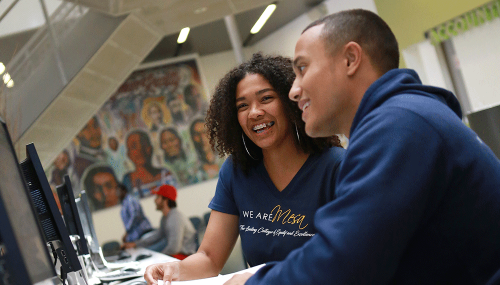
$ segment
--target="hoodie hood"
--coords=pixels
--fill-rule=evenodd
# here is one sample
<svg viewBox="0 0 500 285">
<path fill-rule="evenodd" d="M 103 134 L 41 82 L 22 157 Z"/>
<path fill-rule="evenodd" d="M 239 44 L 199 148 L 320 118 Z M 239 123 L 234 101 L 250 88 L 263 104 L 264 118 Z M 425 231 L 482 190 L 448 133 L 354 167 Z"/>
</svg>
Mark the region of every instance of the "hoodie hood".
<svg viewBox="0 0 500 285">
<path fill-rule="evenodd" d="M 447 90 L 438 87 L 423 85 L 418 75 L 414 70 L 408 69 L 393 69 L 386 73 L 372 84 L 365 93 L 357 111 L 351 127 L 351 134 L 356 127 L 361 119 L 367 114 L 378 107 L 384 102 L 397 95 L 406 94 L 425 96 L 436 100 L 446 105 L 461 119 L 462 117 L 462 112 L 458 101 L 454 94 Z"/>
</svg>

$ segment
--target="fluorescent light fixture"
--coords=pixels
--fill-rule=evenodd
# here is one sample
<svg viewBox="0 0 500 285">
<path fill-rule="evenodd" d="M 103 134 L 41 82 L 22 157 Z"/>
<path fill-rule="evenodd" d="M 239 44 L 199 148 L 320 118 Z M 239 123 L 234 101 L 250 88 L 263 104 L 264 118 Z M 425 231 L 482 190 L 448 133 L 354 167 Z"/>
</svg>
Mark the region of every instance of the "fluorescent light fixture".
<svg viewBox="0 0 500 285">
<path fill-rule="evenodd" d="M 3 80 L 6 85 L 11 79 L 11 77 L 9 73 L 5 73 L 3 76 Z"/>
<path fill-rule="evenodd" d="M 1 61 L 0 64 L 0 75 L 4 73 L 3 72 L 5 71 L 5 66 Z"/>
<path fill-rule="evenodd" d="M 184 43 L 186 40 L 190 31 L 190 29 L 191 28 L 188 27 L 184 28 L 180 31 L 179 36 L 177 40 L 177 43 L 180 44 Z"/>
<path fill-rule="evenodd" d="M 9 88 L 12 88 L 14 85 L 14 81 L 12 79 L 5 85 Z"/>
<path fill-rule="evenodd" d="M 276 8 L 276 6 L 275 4 L 271 4 L 267 6 L 267 7 L 252 28 L 250 32 L 251 34 L 255 34 L 258 33 L 263 26 L 272 14 Z"/>
</svg>

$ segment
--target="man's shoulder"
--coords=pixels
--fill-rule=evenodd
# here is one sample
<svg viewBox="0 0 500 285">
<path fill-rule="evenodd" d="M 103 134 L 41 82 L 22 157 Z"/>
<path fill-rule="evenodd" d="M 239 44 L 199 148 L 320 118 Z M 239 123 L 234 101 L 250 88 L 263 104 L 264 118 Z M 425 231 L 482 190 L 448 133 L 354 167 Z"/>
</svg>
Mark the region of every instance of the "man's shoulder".
<svg viewBox="0 0 500 285">
<path fill-rule="evenodd" d="M 448 115 L 458 118 L 458 116 L 445 102 L 440 100 L 436 98 L 414 93 L 408 90 L 408 92 L 397 95 L 390 98 L 381 104 L 382 111 L 386 108 L 406 110 L 416 114 L 424 115 L 435 114 L 443 114 L 443 112 Z"/>
<path fill-rule="evenodd" d="M 181 217 L 183 216 L 182 212 L 179 211 L 178 208 L 173 208 L 168 212 L 168 216 L 167 214 L 166 218 L 176 218 Z"/>
</svg>

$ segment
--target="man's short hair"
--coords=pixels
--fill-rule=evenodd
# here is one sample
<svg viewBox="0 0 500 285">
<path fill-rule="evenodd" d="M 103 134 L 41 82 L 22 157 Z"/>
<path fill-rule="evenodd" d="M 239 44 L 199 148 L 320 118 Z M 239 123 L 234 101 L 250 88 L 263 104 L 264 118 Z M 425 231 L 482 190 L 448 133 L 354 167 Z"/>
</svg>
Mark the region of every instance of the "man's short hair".
<svg viewBox="0 0 500 285">
<path fill-rule="evenodd" d="M 303 33 L 310 28 L 315 26 L 324 24 L 320 35 L 324 39 L 327 51 L 334 55 L 345 45 L 351 41 L 358 43 L 366 54 L 368 55 L 373 66 L 382 75 L 392 69 L 399 67 L 399 50 L 397 40 L 386 22 L 376 14 L 370 11 L 361 9 L 353 9 L 332 14 L 315 21 L 305 28 Z"/>
<path fill-rule="evenodd" d="M 167 204 L 170 209 L 176 208 L 177 206 L 177 204 L 175 200 L 172 200 L 170 199 L 160 195 L 160 196 L 162 200 L 163 201 L 167 201 Z"/>
<path fill-rule="evenodd" d="M 168 200 L 167 202 L 167 206 L 168 205 L 170 209 L 176 208 L 177 206 L 176 201 L 171 200 L 167 198 L 164 198 Z"/>
</svg>

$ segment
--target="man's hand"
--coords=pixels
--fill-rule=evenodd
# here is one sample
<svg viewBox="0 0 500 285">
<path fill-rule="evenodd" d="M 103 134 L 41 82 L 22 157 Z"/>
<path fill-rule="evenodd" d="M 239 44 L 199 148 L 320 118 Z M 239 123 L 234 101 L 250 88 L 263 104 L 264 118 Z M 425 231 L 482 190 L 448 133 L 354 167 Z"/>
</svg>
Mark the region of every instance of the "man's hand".
<svg viewBox="0 0 500 285">
<path fill-rule="evenodd" d="M 249 278 L 253 276 L 253 274 L 251 273 L 241 273 L 243 274 L 238 274 L 234 275 L 231 279 L 224 283 L 224 285 L 243 285 Z"/>
<path fill-rule="evenodd" d="M 135 248 L 136 247 L 136 243 L 134 242 L 126 242 L 122 244 L 120 248 L 123 249 Z"/>
<path fill-rule="evenodd" d="M 163 280 L 165 285 L 170 285 L 172 281 L 178 281 L 180 272 L 179 262 L 170 262 L 166 263 L 155 264 L 151 265 L 146 268 L 144 276 L 145 279 L 149 285 L 158 284 L 158 280 Z"/>
</svg>

